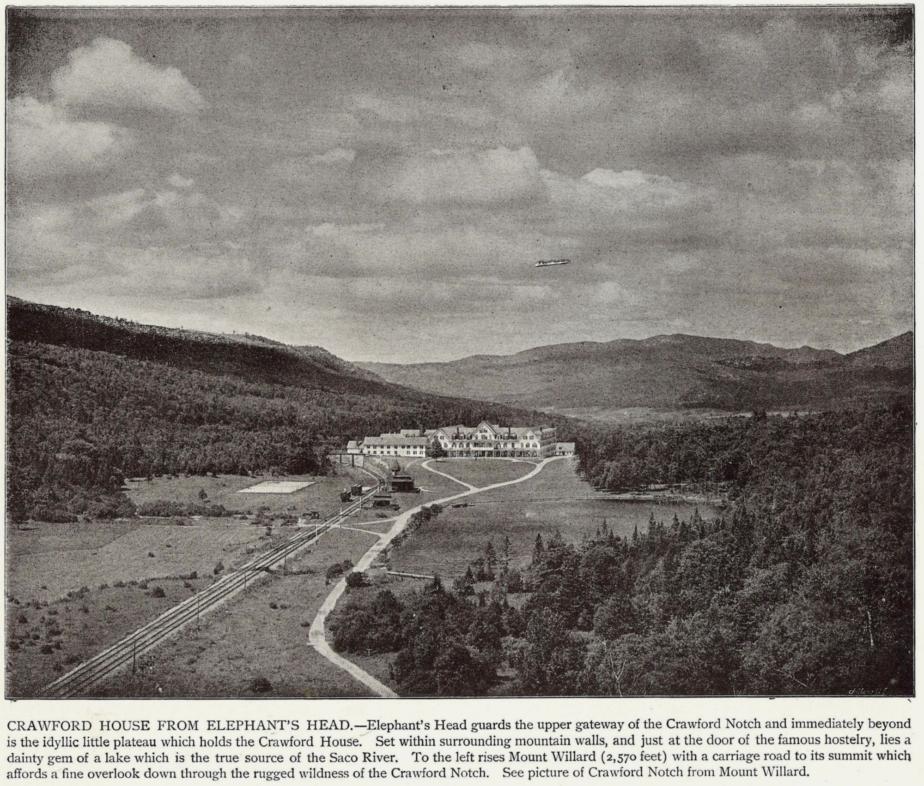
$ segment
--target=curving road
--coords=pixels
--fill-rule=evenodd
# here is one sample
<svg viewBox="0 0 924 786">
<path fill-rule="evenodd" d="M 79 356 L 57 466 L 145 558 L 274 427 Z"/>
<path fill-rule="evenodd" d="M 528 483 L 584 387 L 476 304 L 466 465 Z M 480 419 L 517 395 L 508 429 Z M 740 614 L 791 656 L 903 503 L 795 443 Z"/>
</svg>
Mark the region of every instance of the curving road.
<svg viewBox="0 0 924 786">
<path fill-rule="evenodd" d="M 537 475 L 548 463 L 564 457 L 557 456 L 544 459 L 537 463 L 534 469 L 520 478 L 479 487 L 474 486 L 430 466 L 430 459 L 419 466 L 467 487 L 464 491 L 414 507 L 397 517 L 394 524 L 360 559 L 353 569 L 358 572 L 365 571 L 397 535 L 405 529 L 411 517 L 423 508 L 435 504 L 443 505 L 467 496 L 523 482 Z M 326 619 L 333 610 L 346 589 L 345 577 L 339 580 L 316 614 L 309 629 L 309 644 L 332 664 L 345 671 L 380 697 L 398 697 L 394 691 L 357 665 L 334 651 L 327 642 L 325 628 Z"/>
</svg>

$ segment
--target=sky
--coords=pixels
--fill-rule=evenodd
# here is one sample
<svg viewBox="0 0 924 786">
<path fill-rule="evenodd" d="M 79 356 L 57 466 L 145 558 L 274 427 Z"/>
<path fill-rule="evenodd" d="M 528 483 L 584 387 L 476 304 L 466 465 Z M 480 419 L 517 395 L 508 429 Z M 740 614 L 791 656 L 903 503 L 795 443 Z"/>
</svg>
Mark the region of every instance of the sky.
<svg viewBox="0 0 924 786">
<path fill-rule="evenodd" d="M 319 345 L 349 360 L 408 362 L 505 353 L 553 343 L 691 333 L 851 351 L 913 327 L 913 61 L 909 10 L 815 9 L 571 9 L 547 10 L 22 10 L 8 11 L 6 292 L 25 298 L 148 323 L 224 332 L 252 332 L 290 343 Z M 536 269 L 536 260 L 565 257 L 571 265 Z"/>
</svg>

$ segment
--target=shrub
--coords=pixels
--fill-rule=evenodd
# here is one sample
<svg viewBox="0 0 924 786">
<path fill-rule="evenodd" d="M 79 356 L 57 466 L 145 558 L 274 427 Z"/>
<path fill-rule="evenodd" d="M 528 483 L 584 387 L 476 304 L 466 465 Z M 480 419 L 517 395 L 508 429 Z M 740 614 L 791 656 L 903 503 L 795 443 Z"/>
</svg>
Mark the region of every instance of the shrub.
<svg viewBox="0 0 924 786">
<path fill-rule="evenodd" d="M 51 644 L 43 644 L 40 648 L 40 653 L 45 655 L 52 654 L 54 649 Z"/>
<path fill-rule="evenodd" d="M 267 678 L 260 676 L 253 680 L 250 685 L 250 690 L 255 693 L 266 693 L 272 691 L 272 685 Z"/>
<path fill-rule="evenodd" d="M 159 586 L 157 586 L 152 589 L 151 593 L 151 597 L 156 598 L 165 598 L 166 594 L 163 588 Z"/>
<path fill-rule="evenodd" d="M 220 559 L 216 564 L 213 570 L 213 574 L 217 576 L 224 571 L 225 567 L 222 561 Z"/>
<path fill-rule="evenodd" d="M 366 584 L 364 575 L 362 572 L 352 571 L 346 576 L 346 584 L 348 588 L 353 589 L 362 587 Z"/>
<path fill-rule="evenodd" d="M 347 559 L 342 562 L 334 564 L 328 567 L 325 577 L 328 582 L 333 579 L 342 575 L 353 567 L 353 564 L 351 560 Z"/>
</svg>

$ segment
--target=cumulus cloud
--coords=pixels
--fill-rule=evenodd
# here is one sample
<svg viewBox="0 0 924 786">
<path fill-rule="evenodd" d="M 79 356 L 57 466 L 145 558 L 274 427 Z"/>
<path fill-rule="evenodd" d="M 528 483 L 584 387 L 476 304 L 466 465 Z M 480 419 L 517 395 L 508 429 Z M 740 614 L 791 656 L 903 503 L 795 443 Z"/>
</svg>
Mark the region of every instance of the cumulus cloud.
<svg viewBox="0 0 924 786">
<path fill-rule="evenodd" d="M 199 92 L 177 68 L 155 66 L 138 57 L 127 43 L 109 38 L 99 37 L 88 46 L 78 48 L 70 53 L 68 63 L 55 71 L 51 79 L 51 88 L 57 102 L 64 105 L 159 111 L 181 114 L 193 114 L 205 107 L 205 101 Z"/>
<path fill-rule="evenodd" d="M 91 172 L 109 167 L 132 145 L 133 137 L 126 129 L 105 122 L 70 119 L 60 107 L 41 102 L 29 96 L 17 96 L 8 102 L 8 152 L 11 175 L 22 178 L 57 177 Z"/>
<path fill-rule="evenodd" d="M 499 148 L 476 151 L 462 151 L 458 150 L 434 151 L 405 159 L 394 173 L 383 194 L 417 204 L 450 203 L 485 204 L 513 203 L 535 200 L 545 195 L 537 158 L 528 146 L 513 150 L 503 147 Z"/>
<path fill-rule="evenodd" d="M 323 153 L 312 156 L 310 160 L 313 163 L 326 165 L 349 164 L 353 162 L 356 154 L 354 150 L 341 147 L 336 147 Z"/>
</svg>

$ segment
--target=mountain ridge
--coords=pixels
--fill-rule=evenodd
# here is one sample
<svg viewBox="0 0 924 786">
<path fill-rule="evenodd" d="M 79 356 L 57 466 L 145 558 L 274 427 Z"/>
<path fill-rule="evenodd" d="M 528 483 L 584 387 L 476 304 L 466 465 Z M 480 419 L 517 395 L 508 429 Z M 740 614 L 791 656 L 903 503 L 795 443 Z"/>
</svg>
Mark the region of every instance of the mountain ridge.
<svg viewBox="0 0 924 786">
<path fill-rule="evenodd" d="M 562 413 L 623 408 L 742 410 L 752 408 L 803 408 L 836 407 L 908 392 L 912 383 L 913 335 L 910 331 L 848 354 L 806 346 L 783 348 L 767 343 L 684 334 L 662 334 L 643 339 L 616 339 L 606 342 L 572 342 L 531 348 L 507 355 L 473 355 L 454 361 L 404 364 L 356 363 L 383 379 L 434 393 L 448 392 Z"/>
</svg>

